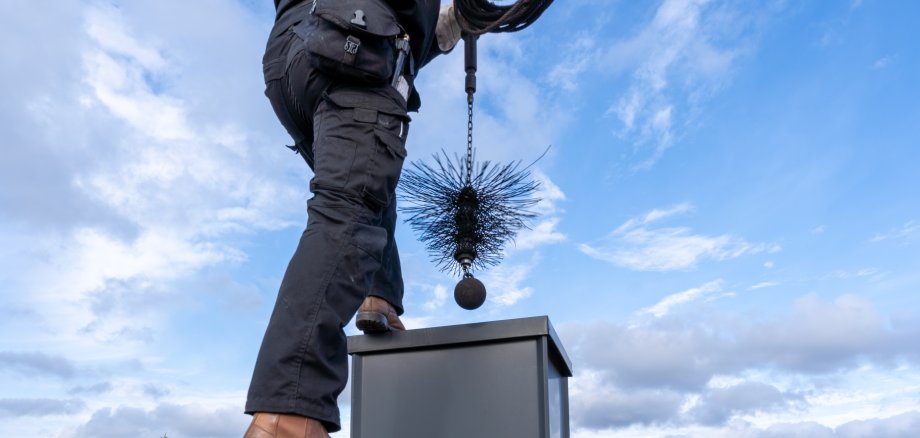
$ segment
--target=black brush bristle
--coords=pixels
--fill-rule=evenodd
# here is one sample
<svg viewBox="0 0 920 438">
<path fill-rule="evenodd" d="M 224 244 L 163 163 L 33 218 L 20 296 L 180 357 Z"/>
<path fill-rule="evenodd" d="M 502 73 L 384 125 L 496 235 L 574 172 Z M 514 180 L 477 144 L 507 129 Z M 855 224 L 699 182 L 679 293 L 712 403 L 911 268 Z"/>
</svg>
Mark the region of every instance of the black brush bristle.
<svg viewBox="0 0 920 438">
<path fill-rule="evenodd" d="M 403 172 L 400 182 L 401 211 L 409 215 L 406 221 L 418 234 L 433 260 L 443 270 L 458 274 L 463 269 L 457 262 L 462 254 L 472 255 L 472 267 L 479 269 L 498 264 L 503 256 L 502 248 L 521 229 L 527 227 L 527 221 L 537 215 L 529 209 L 540 201 L 534 195 L 540 185 L 531 178 L 529 166 L 520 169 L 520 160 L 499 166 L 487 161 L 474 165 L 472 175 L 468 183 L 465 177 L 467 173 L 466 162 L 459 157 L 452 160 L 444 152 L 434 156 L 434 166 L 424 163 L 415 162 Z"/>
</svg>

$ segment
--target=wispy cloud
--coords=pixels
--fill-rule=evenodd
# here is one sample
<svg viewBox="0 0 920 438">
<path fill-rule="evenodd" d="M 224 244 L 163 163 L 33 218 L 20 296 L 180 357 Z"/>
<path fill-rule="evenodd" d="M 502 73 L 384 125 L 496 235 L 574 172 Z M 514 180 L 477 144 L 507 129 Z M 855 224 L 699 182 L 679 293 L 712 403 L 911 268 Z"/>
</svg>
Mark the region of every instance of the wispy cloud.
<svg viewBox="0 0 920 438">
<path fill-rule="evenodd" d="M 503 264 L 492 269 L 485 274 L 482 279 L 483 283 L 488 285 L 487 295 L 488 301 L 502 307 L 514 305 L 521 300 L 527 298 L 533 293 L 533 288 L 522 285 L 527 279 L 532 268 L 532 264 L 517 264 L 515 265 Z"/>
<path fill-rule="evenodd" d="M 675 307 L 692 301 L 696 301 L 709 298 L 716 294 L 721 294 L 722 290 L 722 279 L 717 279 L 704 284 L 698 287 L 692 288 L 685 291 L 670 295 L 664 298 L 654 305 L 640 310 L 636 313 L 641 316 L 649 315 L 660 318 L 666 315 Z"/>
<path fill-rule="evenodd" d="M 188 140 L 194 135 L 187 119 L 187 113 L 181 100 L 167 95 L 159 95 L 151 89 L 145 75 L 160 75 L 169 64 L 157 49 L 140 44 L 127 30 L 114 8 L 93 8 L 87 13 L 87 32 L 99 48 L 85 55 L 85 67 L 89 73 L 86 78 L 87 83 L 94 93 L 94 98 L 114 114 L 150 138 L 162 140 Z"/>
<path fill-rule="evenodd" d="M 596 59 L 597 55 L 596 42 L 596 33 L 583 32 L 583 33 L 576 34 L 564 48 L 563 53 L 567 53 L 563 61 L 553 67 L 547 75 L 547 79 L 550 84 L 569 92 L 577 91 L 579 77 L 592 66 L 592 61 Z"/>
<path fill-rule="evenodd" d="M 667 271 L 692 269 L 702 260 L 725 260 L 763 252 L 775 252 L 780 250 L 779 245 L 753 244 L 740 238 L 727 234 L 712 236 L 694 234 L 688 227 L 674 227 L 652 228 L 648 226 L 666 218 L 692 211 L 692 206 L 688 204 L 680 204 L 674 207 L 663 210 L 653 210 L 641 216 L 628 220 L 617 228 L 608 236 L 595 244 L 579 244 L 580 250 L 587 255 L 629 269 L 641 271 Z"/>
<path fill-rule="evenodd" d="M 628 220 L 615 230 L 612 234 L 621 234 L 648 224 L 674 216 L 684 214 L 693 211 L 694 207 L 688 203 L 681 203 L 667 209 L 654 209 L 645 214 Z"/>
<path fill-rule="evenodd" d="M 562 242 L 568 237 L 557 229 L 564 211 L 558 207 L 558 204 L 566 199 L 565 195 L 561 189 L 547 176 L 543 172 L 535 171 L 533 175 L 535 180 L 539 182 L 540 187 L 535 197 L 541 199 L 532 210 L 538 214 L 537 223 L 529 229 L 524 229 L 518 233 L 511 250 L 526 250 L 535 248 L 543 245 Z"/>
<path fill-rule="evenodd" d="M 753 285 L 748 289 L 754 290 L 771 287 L 777 286 L 780 284 L 774 281 L 764 281 Z"/>
<path fill-rule="evenodd" d="M 874 70 L 879 70 L 883 69 L 887 67 L 896 59 L 896 55 L 886 55 L 874 61 L 870 67 Z"/>
<path fill-rule="evenodd" d="M 920 224 L 913 220 L 911 220 L 901 226 L 884 233 L 878 233 L 869 240 L 872 242 L 879 242 L 887 240 L 895 240 L 899 243 L 906 243 L 916 238 L 920 233 Z"/>
<path fill-rule="evenodd" d="M 551 217 L 541 221 L 529 229 L 522 230 L 518 235 L 514 242 L 514 249 L 523 250 L 531 249 L 542 245 L 561 242 L 566 240 L 566 236 L 557 230 L 560 221 L 560 217 Z"/>
<path fill-rule="evenodd" d="M 527 62 L 520 40 L 508 34 L 496 34 L 479 40 L 478 51 L 479 55 L 478 86 L 476 95 L 474 143 L 476 159 L 503 162 L 518 160 L 526 162 L 537 158 L 547 146 L 558 144 L 557 139 L 571 119 L 570 112 L 560 106 L 544 88 L 523 73 L 521 66 Z M 412 130 L 407 146 L 412 160 L 425 159 L 442 150 L 450 152 L 465 150 L 467 109 L 463 75 L 455 74 L 463 69 L 463 56 L 447 56 L 438 58 L 426 67 L 426 73 L 419 76 L 418 87 L 423 100 L 423 109 L 413 117 Z M 553 159 L 550 153 L 544 160 Z"/>
<path fill-rule="evenodd" d="M 854 270 L 846 270 L 842 269 L 836 270 L 824 277 L 836 278 L 842 280 L 861 278 L 868 278 L 872 280 L 878 280 L 885 276 L 885 273 L 876 268 L 870 267 Z"/>
<path fill-rule="evenodd" d="M 616 42 L 602 55 L 603 63 L 617 71 L 628 71 L 631 75 L 631 82 L 628 88 L 608 110 L 621 123 L 617 133 L 622 138 L 633 143 L 637 161 L 632 165 L 632 170 L 645 170 L 653 166 L 674 143 L 684 125 L 706 96 L 723 87 L 728 81 L 738 58 L 747 50 L 747 35 L 753 22 L 751 18 L 727 7 L 704 1 L 686 1 L 668 0 L 661 3 L 651 20 L 635 35 L 625 40 Z"/>
</svg>

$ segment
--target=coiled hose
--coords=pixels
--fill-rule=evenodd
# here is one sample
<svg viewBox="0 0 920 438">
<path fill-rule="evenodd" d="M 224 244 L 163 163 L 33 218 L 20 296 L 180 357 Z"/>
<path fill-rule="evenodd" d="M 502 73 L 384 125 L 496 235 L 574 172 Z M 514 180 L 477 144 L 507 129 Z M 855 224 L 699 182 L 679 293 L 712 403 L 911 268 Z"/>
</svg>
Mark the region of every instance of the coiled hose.
<svg viewBox="0 0 920 438">
<path fill-rule="evenodd" d="M 524 29 L 537 20 L 553 1 L 551 0 L 519 0 L 510 5 L 498 5 L 488 0 L 454 0 L 454 6 L 458 16 L 458 21 L 464 33 L 477 36 L 490 32 L 496 33 L 507 32 L 514 32 Z"/>
</svg>

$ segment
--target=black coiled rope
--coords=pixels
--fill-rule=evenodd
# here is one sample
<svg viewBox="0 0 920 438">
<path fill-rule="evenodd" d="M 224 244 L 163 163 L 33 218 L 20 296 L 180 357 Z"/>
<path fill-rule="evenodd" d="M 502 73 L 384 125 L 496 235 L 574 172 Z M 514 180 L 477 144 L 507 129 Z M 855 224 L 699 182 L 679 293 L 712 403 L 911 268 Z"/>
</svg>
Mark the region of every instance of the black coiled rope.
<svg viewBox="0 0 920 438">
<path fill-rule="evenodd" d="M 462 29 L 466 33 L 478 36 L 488 32 L 496 33 L 520 31 L 535 22 L 550 5 L 553 0 L 519 0 L 510 5 L 498 5 L 488 0 L 454 0 L 454 6 L 458 16 L 458 21 Z"/>
</svg>

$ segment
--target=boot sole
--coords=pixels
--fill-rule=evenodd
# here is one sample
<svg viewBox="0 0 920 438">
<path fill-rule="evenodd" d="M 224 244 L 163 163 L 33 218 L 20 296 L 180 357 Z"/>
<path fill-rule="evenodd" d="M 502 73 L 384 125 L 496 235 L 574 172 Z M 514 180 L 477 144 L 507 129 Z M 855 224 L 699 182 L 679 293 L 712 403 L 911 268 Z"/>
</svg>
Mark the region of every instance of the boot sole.
<svg viewBox="0 0 920 438">
<path fill-rule="evenodd" d="M 358 312 L 356 319 L 356 324 L 357 328 L 367 334 L 372 334 L 389 332 L 391 329 L 385 315 L 377 312 Z"/>
</svg>

